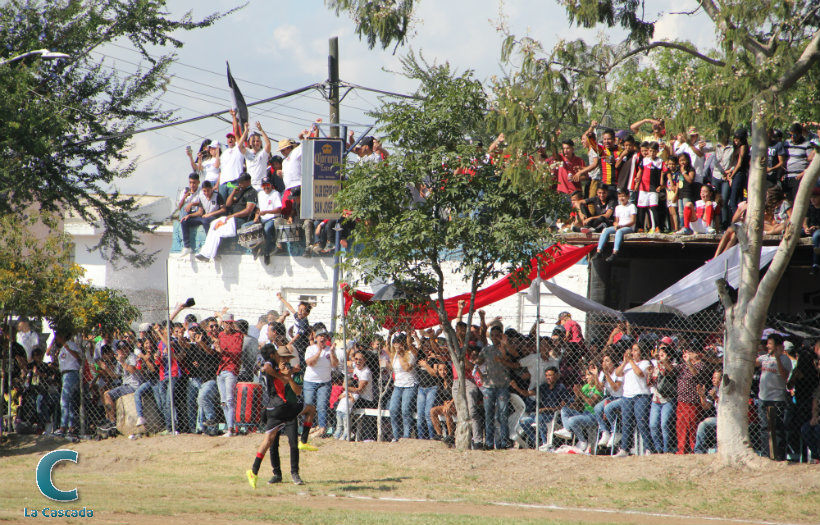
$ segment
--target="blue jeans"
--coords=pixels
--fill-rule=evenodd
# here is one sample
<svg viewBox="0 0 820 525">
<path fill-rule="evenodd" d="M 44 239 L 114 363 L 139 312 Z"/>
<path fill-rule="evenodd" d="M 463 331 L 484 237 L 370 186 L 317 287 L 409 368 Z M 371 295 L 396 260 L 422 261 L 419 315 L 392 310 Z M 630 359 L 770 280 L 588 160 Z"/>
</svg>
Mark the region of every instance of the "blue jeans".
<svg viewBox="0 0 820 525">
<path fill-rule="evenodd" d="M 724 230 L 729 226 L 732 215 L 730 212 L 729 206 L 730 184 L 724 179 L 717 179 L 712 176 L 712 183 L 715 190 L 715 195 L 720 195 L 722 200 L 720 219 L 721 226 Z"/>
<path fill-rule="evenodd" d="M 412 406 L 417 397 L 417 385 L 410 387 L 394 387 L 391 397 L 389 408 L 390 414 L 390 419 L 393 435 L 393 439 L 398 439 L 399 437 L 408 438 L 410 437 L 413 424 L 413 415 Z"/>
<path fill-rule="evenodd" d="M 80 379 L 79 371 L 67 371 L 62 374 L 62 386 L 60 402 L 61 410 L 61 422 L 60 426 L 63 428 L 71 428 L 77 429 L 78 420 L 77 407 L 78 407 Z"/>
<path fill-rule="evenodd" d="M 203 421 L 208 420 L 213 421 L 216 417 L 216 405 L 218 401 L 218 389 L 215 379 L 204 381 L 200 378 L 189 377 L 188 381 L 187 390 L 187 405 L 188 423 L 196 430 L 201 430 Z"/>
<path fill-rule="evenodd" d="M 604 431 L 612 433 L 615 428 L 620 428 L 613 425 L 616 421 L 616 419 L 621 412 L 622 404 L 622 397 L 613 398 L 609 397 L 597 403 L 594 409 L 594 415 L 600 429 Z"/>
<path fill-rule="evenodd" d="M 575 436 L 578 441 L 592 442 L 595 438 L 596 422 L 595 414 L 588 412 L 580 412 L 572 408 L 564 407 L 561 411 L 561 416 L 563 427 L 571 432 Z"/>
<path fill-rule="evenodd" d="M 648 450 L 653 451 L 652 439 L 649 427 L 649 418 L 651 402 L 651 395 L 646 394 L 644 395 L 638 395 L 631 398 L 624 397 L 622 403 L 622 409 L 623 427 L 621 443 L 621 449 L 629 452 L 633 445 L 633 435 L 636 424 L 645 446 Z"/>
<path fill-rule="evenodd" d="M 176 405 L 178 401 L 174 403 L 174 410 L 171 409 L 171 397 L 173 394 L 173 389 L 177 383 L 177 378 L 167 377 L 158 383 L 157 391 L 159 395 L 158 405 L 163 416 L 167 430 L 170 431 L 177 426 L 177 414 Z"/>
<path fill-rule="evenodd" d="M 182 235 L 183 246 L 186 248 L 191 248 L 191 233 L 194 232 L 194 239 L 197 226 L 202 226 L 205 232 L 208 232 L 210 225 L 214 218 L 210 218 L 206 219 L 201 217 L 192 217 L 183 222 L 180 222 L 180 227 Z"/>
<path fill-rule="evenodd" d="M 272 252 L 275 245 L 276 235 L 276 225 L 274 219 L 270 219 L 262 223 L 263 225 L 263 230 L 265 241 L 265 245 L 264 254 L 268 255 Z"/>
<path fill-rule="evenodd" d="M 747 186 L 747 173 L 743 172 L 739 172 L 733 177 L 730 190 L 730 195 L 728 203 L 729 210 L 732 215 L 733 216 L 737 209 L 739 203 L 745 200 L 743 193 Z"/>
<path fill-rule="evenodd" d="M 820 253 L 818 253 L 818 249 L 820 249 L 820 229 L 814 231 L 812 235 L 812 243 L 814 250 L 812 258 L 812 265 L 820 265 Z"/>
<path fill-rule="evenodd" d="M 632 228 L 630 227 L 615 228 L 614 225 L 603 230 L 599 238 L 597 251 L 601 252 L 608 240 L 610 235 L 614 233 L 615 234 L 613 252 L 618 252 L 623 244 L 624 236 L 633 232 Z"/>
<path fill-rule="evenodd" d="M 676 417 L 676 401 L 672 401 L 661 404 L 652 402 L 650 413 L 650 429 L 655 452 L 675 453 L 677 449 L 677 439 L 675 427 Z"/>
<path fill-rule="evenodd" d="M 767 406 L 776 408 L 774 423 L 776 427 L 773 438 L 774 446 L 775 449 L 773 453 L 775 460 L 781 461 L 785 459 L 786 449 L 786 414 L 788 405 L 786 401 L 765 401 L 758 399 L 757 404 L 758 417 L 761 425 L 760 438 L 758 453 L 763 456 L 770 456 L 769 443 L 769 436 L 768 419 L 766 413 Z"/>
<path fill-rule="evenodd" d="M 237 380 L 236 375 L 229 371 L 224 370 L 218 374 L 216 381 L 220 396 L 220 401 L 225 419 L 226 427 L 230 432 L 233 427 L 235 420 L 236 386 Z"/>
<path fill-rule="evenodd" d="M 321 428 L 327 428 L 327 414 L 329 407 L 329 402 L 331 390 L 331 382 L 325 382 L 321 383 L 305 381 L 303 387 L 304 405 L 311 405 L 315 407 L 317 412 L 317 425 Z"/>
<path fill-rule="evenodd" d="M 696 436 L 696 443 L 694 453 L 699 454 L 704 454 L 708 452 L 708 449 L 717 446 L 716 439 L 716 435 L 717 417 L 709 417 L 700 422 L 697 429 Z"/>
<path fill-rule="evenodd" d="M 145 392 L 151 390 L 152 393 L 159 406 L 157 386 L 157 381 L 146 381 L 139 386 L 135 392 L 135 397 L 134 395 L 136 413 L 138 417 L 144 417 L 142 398 Z"/>
<path fill-rule="evenodd" d="M 536 437 L 533 425 L 536 419 L 534 413 L 521 418 L 519 424 L 526 441 L 532 446 L 536 446 Z M 555 417 L 555 412 L 542 412 L 539 414 L 538 425 L 538 445 L 542 445 L 546 443 L 546 439 L 549 425 Z"/>
<path fill-rule="evenodd" d="M 418 439 L 430 439 L 434 434 L 432 419 L 430 413 L 436 401 L 438 385 L 430 387 L 419 387 L 418 390 L 416 408 L 416 429 Z"/>
<path fill-rule="evenodd" d="M 495 446 L 501 446 L 505 445 L 509 437 L 509 431 L 507 417 L 510 396 L 508 386 L 501 387 L 485 387 L 482 391 L 484 395 L 483 399 L 485 420 L 485 444 L 489 447 L 493 447 L 494 443 L 495 427 L 496 418 L 499 424 L 499 435 L 495 437 Z"/>
</svg>

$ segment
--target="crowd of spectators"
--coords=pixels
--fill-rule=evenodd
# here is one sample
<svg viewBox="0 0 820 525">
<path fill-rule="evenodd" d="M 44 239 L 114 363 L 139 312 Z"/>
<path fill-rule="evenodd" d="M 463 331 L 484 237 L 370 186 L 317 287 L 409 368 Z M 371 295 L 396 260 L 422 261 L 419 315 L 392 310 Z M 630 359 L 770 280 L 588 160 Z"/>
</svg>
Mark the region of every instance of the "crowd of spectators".
<svg viewBox="0 0 820 525">
<path fill-rule="evenodd" d="M 272 310 L 251 324 L 224 310 L 200 321 L 189 313 L 182 323 L 140 325 L 138 330 L 79 340 L 57 332 L 45 345 L 25 320 L 18 323 L 14 332 L 12 373 L 4 378 L 13 415 L 11 424 L 19 432 L 77 434 L 80 382 L 83 386 L 86 423 L 90 428 L 112 428 L 117 420 L 117 398 L 134 394 L 138 427 L 146 424 L 145 396 L 153 398 L 162 418 L 163 433 L 181 432 L 236 435 L 237 383 L 260 382 L 260 368 L 274 354 L 289 356 L 291 369 L 300 376 L 304 404 L 315 407 L 315 421 L 302 421 L 314 436 L 362 440 L 434 439 L 453 445 L 456 420 L 469 418 L 472 448 L 480 450 L 539 447 L 542 451 L 573 447 L 574 451 L 619 456 L 659 453 L 703 453 L 716 450 L 716 418 L 721 386 L 722 343 L 721 334 L 695 335 L 686 330 L 636 329 L 627 323 L 616 323 L 606 341 L 585 341 L 580 324 L 564 311 L 549 334 L 539 338 L 536 325 L 523 334 L 478 310 L 479 323 L 470 327 L 462 320 L 463 303 L 455 320 L 455 338 L 468 349 L 465 355 L 466 414 L 459 414 L 455 404 L 458 369 L 451 361 L 442 329 L 411 330 L 407 327 L 359 338 L 345 347 L 319 323 L 310 323 L 311 305 L 303 302 L 295 307 L 279 296 L 284 313 Z M 757 453 L 780 460 L 820 459 L 820 391 L 818 373 L 820 342 L 798 341 L 767 328 L 761 339 L 749 407 L 750 434 Z M 371 416 L 383 413 L 388 421 L 379 434 Z M 348 417 L 363 423 L 347 426 Z M 172 319 L 186 307 L 179 304 Z"/>
<path fill-rule="evenodd" d="M 598 140 L 598 123 L 594 121 L 579 142 L 589 161 L 576 154 L 576 142 L 571 139 L 560 140 L 560 149 L 551 156 L 543 150 L 540 158 L 548 163 L 555 179 L 557 191 L 565 195 L 572 209 L 569 219 L 558 222 L 557 227 L 567 231 L 600 234 L 596 257 L 602 256 L 608 239 L 614 234 L 614 248 L 606 260 L 611 263 L 617 257 L 625 236 L 631 233 L 723 234 L 716 256 L 735 242 L 734 230 L 744 219 L 751 157 L 747 131 L 741 128 L 733 132 L 721 130 L 711 143 L 693 127 L 674 136 L 668 134 L 663 120 L 648 118 L 636 122 L 627 130 L 602 129 Z M 798 187 L 820 143 L 816 132 L 820 125 L 813 123 L 795 123 L 789 128 L 787 139 L 780 130 L 770 129 L 766 171 L 769 188 L 765 210 L 764 234 L 780 234 L 786 229 Z M 816 253 L 812 261 L 811 274 L 816 275 L 820 269 L 820 203 L 820 188 L 815 188 L 809 211 L 802 226 L 802 235 L 811 236 Z M 641 136 L 645 125 L 652 125 L 651 133 Z"/>
<path fill-rule="evenodd" d="M 255 125 L 256 131 L 252 131 L 247 122 L 242 130 L 232 110 L 233 128 L 226 136 L 226 148 L 217 140 L 205 139 L 195 156 L 190 147 L 185 148 L 192 170 L 188 177 L 188 184 L 180 193 L 177 202 L 183 248 L 179 255 L 186 258 L 194 254 L 197 227 L 201 227 L 206 234 L 205 241 L 195 255 L 201 261 L 211 261 L 218 257 L 221 239 L 252 232 L 262 236 L 265 240 L 252 248 L 254 259 L 261 255 L 265 264 L 270 264 L 272 255 L 283 254 L 311 256 L 332 254 L 335 249 L 334 227 L 341 225 L 341 245 L 345 247 L 354 222 L 342 219 L 316 221 L 300 217 L 302 174 L 302 143 L 291 139 L 281 139 L 274 145 L 259 121 Z M 362 162 L 379 162 L 389 156 L 387 150 L 371 135 L 356 141 L 352 130 L 347 138 L 346 147 Z M 299 133 L 298 140 L 303 141 L 318 136 L 318 125 Z"/>
</svg>

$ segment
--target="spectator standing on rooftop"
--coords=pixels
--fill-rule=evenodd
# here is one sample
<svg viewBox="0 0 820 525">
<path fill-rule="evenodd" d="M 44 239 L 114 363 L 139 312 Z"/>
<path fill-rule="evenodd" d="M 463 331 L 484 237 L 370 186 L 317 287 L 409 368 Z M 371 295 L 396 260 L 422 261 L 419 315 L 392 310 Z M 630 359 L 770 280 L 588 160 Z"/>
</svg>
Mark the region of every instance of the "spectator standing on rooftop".
<svg viewBox="0 0 820 525">
<path fill-rule="evenodd" d="M 707 161 L 707 169 L 711 174 L 711 182 L 715 190 L 715 194 L 721 198 L 721 213 L 720 222 L 721 228 L 725 230 L 730 225 L 730 219 L 736 210 L 737 206 L 730 213 L 729 206 L 729 202 L 731 183 L 727 173 L 733 168 L 732 159 L 734 156 L 734 144 L 730 143 L 728 130 L 723 129 L 718 132 L 718 138 L 714 153 Z"/>
<path fill-rule="evenodd" d="M 620 152 L 616 141 L 615 130 L 608 128 L 603 130 L 600 144 L 593 140 L 594 134 L 594 130 L 597 126 L 597 122 L 593 121 L 587 133 L 587 136 L 590 143 L 590 148 L 595 150 L 600 160 L 600 177 L 599 184 L 605 187 L 613 186 L 617 185 L 618 179 L 618 172 L 616 165 Z M 588 196 L 593 197 L 597 192 L 598 186 L 593 182 L 590 187 Z"/>
<path fill-rule="evenodd" d="M 552 169 L 552 173 L 556 180 L 557 184 L 557 191 L 568 196 L 577 191 L 581 191 L 584 182 L 588 180 L 588 175 L 582 175 L 578 172 L 583 169 L 585 165 L 583 159 L 575 155 L 574 148 L 574 142 L 570 139 L 566 139 L 561 142 L 561 154 L 547 160 L 551 166 L 560 162 L 560 165 Z"/>
<path fill-rule="evenodd" d="M 706 141 L 701 140 L 698 132 L 694 126 L 690 126 L 686 135 L 680 133 L 674 147 L 674 154 L 680 156 L 681 153 L 688 153 L 695 171 L 695 182 L 699 186 L 704 183 L 704 176 L 705 156 L 707 149 Z"/>
<path fill-rule="evenodd" d="M 811 237 L 813 249 L 812 260 L 812 265 L 809 274 L 812 276 L 816 276 L 820 270 L 820 188 L 813 188 L 808 209 L 803 225 L 803 234 Z"/>
<path fill-rule="evenodd" d="M 245 160 L 246 170 L 251 176 L 251 186 L 258 192 L 262 190 L 262 181 L 266 174 L 268 163 L 271 153 L 271 143 L 266 133 L 263 129 L 261 123 L 257 121 L 256 124 L 257 131 L 253 132 L 249 134 L 249 140 L 250 150 L 248 150 L 242 142 L 238 144 L 239 149 Z M 246 123 L 244 135 L 249 133 L 249 123 Z"/>
<path fill-rule="evenodd" d="M 799 123 L 794 123 L 790 128 L 790 138 L 785 142 L 786 162 L 786 171 L 783 188 L 787 198 L 790 202 L 794 202 L 800 181 L 805 174 L 809 164 L 815 154 L 810 141 L 805 137 L 803 126 Z"/>
<path fill-rule="evenodd" d="M 785 170 L 787 161 L 787 153 L 783 139 L 783 131 L 770 128 L 767 133 L 769 141 L 767 160 L 767 179 L 770 185 L 778 184 L 782 184 L 782 180 L 785 174 Z"/>
<path fill-rule="evenodd" d="M 239 144 L 247 138 L 247 128 L 242 133 L 237 143 L 237 138 L 233 131 L 226 134 L 227 148 L 220 156 L 220 175 L 218 191 L 225 202 L 230 193 L 236 186 L 235 182 L 245 170 L 244 167 L 244 158 L 239 148 Z M 230 111 L 233 119 L 233 129 L 237 130 L 238 128 L 235 109 Z"/>
<path fill-rule="evenodd" d="M 729 209 L 732 214 L 736 211 L 739 203 L 746 200 L 745 194 L 747 187 L 747 183 L 751 157 L 748 142 L 748 135 L 745 129 L 739 129 L 734 133 L 733 140 L 733 152 L 731 158 L 731 168 L 726 171 L 726 177 L 731 186 L 728 204 Z"/>
<path fill-rule="evenodd" d="M 670 148 L 667 140 L 666 133 L 665 123 L 663 119 L 650 118 L 646 118 L 633 123 L 629 128 L 635 136 L 638 137 L 638 142 L 656 142 L 660 145 L 661 156 L 664 161 L 670 156 Z M 640 131 L 642 126 L 648 123 L 652 125 L 652 132 L 643 136 L 639 136 Z"/>
</svg>

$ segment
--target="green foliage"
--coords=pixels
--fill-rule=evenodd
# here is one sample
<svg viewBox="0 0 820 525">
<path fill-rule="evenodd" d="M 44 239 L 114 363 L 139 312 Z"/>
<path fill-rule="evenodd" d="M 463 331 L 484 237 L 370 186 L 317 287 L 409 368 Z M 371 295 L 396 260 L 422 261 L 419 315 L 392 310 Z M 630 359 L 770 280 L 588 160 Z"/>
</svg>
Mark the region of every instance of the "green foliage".
<svg viewBox="0 0 820 525">
<path fill-rule="evenodd" d="M 70 55 L 68 59 L 47 61 L 32 57 L 0 65 L 0 88 L 4 94 L 0 103 L 0 180 L 0 213 L 21 216 L 30 204 L 37 203 L 46 211 L 59 212 L 70 209 L 90 223 L 101 223 L 104 229 L 98 248 L 110 258 L 124 257 L 135 263 L 145 262 L 146 255 L 139 253 L 139 233 L 149 230 L 143 219 L 133 213 L 134 200 L 107 191 L 115 178 L 131 176 L 136 165 L 126 162 L 128 134 L 146 122 L 166 122 L 172 114 L 158 109 L 156 98 L 167 81 L 165 75 L 174 55 L 159 55 L 156 46 L 182 47 L 179 32 L 210 26 L 224 14 L 212 15 L 200 21 L 192 21 L 189 14 L 176 21 L 166 17 L 165 0 L 120 0 L 78 1 L 12 0 L 0 6 L 0 48 L 5 60 L 29 51 L 44 48 Z M 134 75 L 125 76 L 102 66 L 100 57 L 92 52 L 110 43 L 127 41 L 142 53 L 146 65 Z"/>
<path fill-rule="evenodd" d="M 524 188 L 516 188 L 503 182 L 502 172 L 506 163 L 524 162 L 509 151 L 490 162 L 484 162 L 485 151 L 469 141 L 477 137 L 487 137 L 486 96 L 480 83 L 474 80 L 471 72 L 457 75 L 447 65 L 431 66 L 410 55 L 403 61 L 405 75 L 420 82 L 418 99 L 387 103 L 374 114 L 378 126 L 398 148 L 386 161 L 378 164 L 362 163 L 346 169 L 347 181 L 337 197 L 340 207 L 351 211 L 351 218 L 358 222 L 350 240 L 362 250 L 347 263 L 361 273 L 363 281 L 408 282 L 436 290 L 435 301 L 443 299 L 444 262 L 453 259 L 471 291 L 476 291 L 486 280 L 525 266 L 534 255 L 553 242 L 546 217 L 556 215 L 561 205 L 555 192 L 548 189 L 547 181 Z M 421 202 L 411 200 L 411 186 L 428 196 Z M 441 322 L 450 326 L 446 318 Z"/>
<path fill-rule="evenodd" d="M 414 0 L 326 0 L 326 4 L 338 15 L 345 11 L 356 24 L 356 32 L 360 39 L 365 38 L 370 49 L 378 44 L 385 50 L 393 41 L 397 46 L 403 44 L 408 37 L 413 17 Z"/>
<path fill-rule="evenodd" d="M 141 315 L 122 293 L 111 289 L 94 287 L 81 281 L 85 271 L 71 260 L 72 243 L 64 233 L 52 233 L 59 229 L 59 223 L 54 216 L 47 214 L 33 214 L 29 216 L 19 217 L 8 215 L 0 216 L 0 244 L 4 248 L 0 252 L 0 310 L 23 316 L 46 318 L 54 328 L 76 333 L 111 332 L 117 329 L 125 329 Z"/>
</svg>

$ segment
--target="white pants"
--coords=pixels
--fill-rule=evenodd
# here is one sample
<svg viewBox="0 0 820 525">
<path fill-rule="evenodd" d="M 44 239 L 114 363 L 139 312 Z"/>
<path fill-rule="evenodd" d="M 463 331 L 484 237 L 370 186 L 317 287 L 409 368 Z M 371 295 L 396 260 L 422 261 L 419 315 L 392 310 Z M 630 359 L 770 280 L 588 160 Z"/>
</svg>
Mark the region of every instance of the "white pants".
<svg viewBox="0 0 820 525">
<path fill-rule="evenodd" d="M 234 218 L 227 219 L 221 218 L 212 222 L 204 243 L 200 250 L 199 255 L 212 259 L 216 256 L 219 246 L 221 238 L 236 236 L 236 226 Z"/>
</svg>

